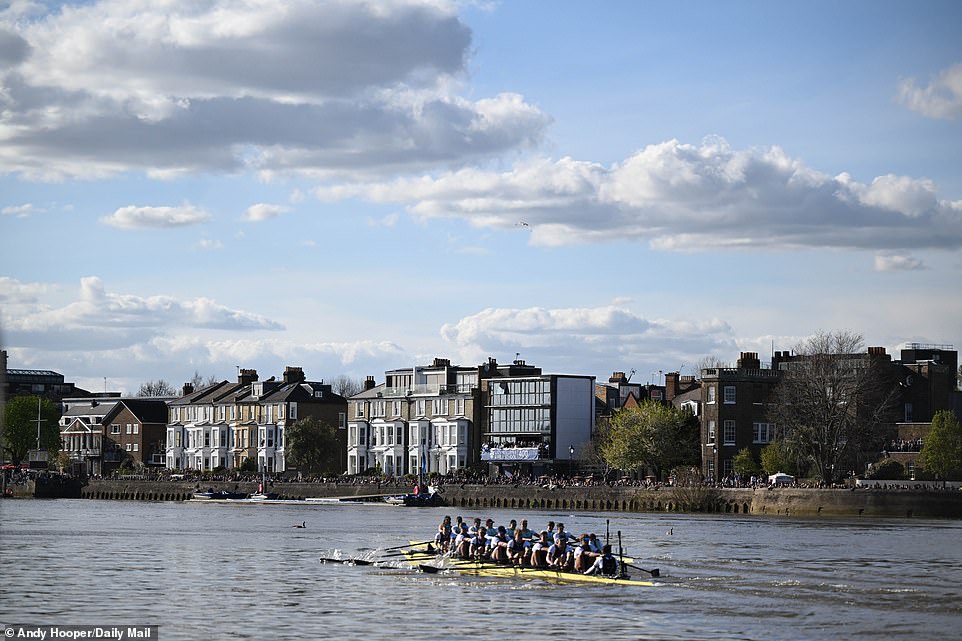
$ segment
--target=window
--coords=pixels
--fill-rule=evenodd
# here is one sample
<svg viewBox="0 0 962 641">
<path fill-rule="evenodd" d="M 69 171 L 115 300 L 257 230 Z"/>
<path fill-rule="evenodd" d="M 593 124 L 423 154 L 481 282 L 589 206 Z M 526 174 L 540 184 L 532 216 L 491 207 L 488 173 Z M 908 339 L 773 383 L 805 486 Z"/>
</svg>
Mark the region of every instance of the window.
<svg viewBox="0 0 962 641">
<path fill-rule="evenodd" d="M 111 434 L 121 434 L 121 428 L 119 424 L 112 424 L 111 427 Z"/>
<path fill-rule="evenodd" d="M 347 425 L 346 418 L 346 412 L 338 412 L 338 429 L 345 429 Z"/>
<path fill-rule="evenodd" d="M 734 445 L 736 432 L 734 420 L 725 420 L 723 423 L 723 444 L 728 445 Z"/>
<path fill-rule="evenodd" d="M 372 417 L 384 417 L 386 412 L 386 402 L 383 400 L 377 400 L 372 403 Z"/>
<path fill-rule="evenodd" d="M 204 447 L 210 447 L 210 433 L 208 430 L 204 430 Z"/>
<path fill-rule="evenodd" d="M 726 459 L 723 463 L 724 476 L 730 476 L 733 471 L 733 459 Z"/>
<path fill-rule="evenodd" d="M 139 432 L 139 424 L 133 424 L 133 434 L 138 434 Z"/>
<path fill-rule="evenodd" d="M 455 401 L 455 416 L 463 416 L 465 411 L 465 400 L 462 398 L 456 398 Z"/>
<path fill-rule="evenodd" d="M 139 445 L 138 443 L 134 443 L 133 446 L 133 451 L 135 452 L 139 451 Z"/>
<path fill-rule="evenodd" d="M 716 434 L 716 424 L 715 420 L 708 420 L 708 429 L 707 442 L 710 444 L 715 442 Z"/>
<path fill-rule="evenodd" d="M 126 434 L 132 434 L 132 425 L 130 424 L 126 424 Z"/>
<path fill-rule="evenodd" d="M 775 424 L 762 422 L 755 422 L 753 425 L 753 443 L 770 443 L 773 437 L 774 425 Z"/>
<path fill-rule="evenodd" d="M 446 400 L 442 399 L 434 399 L 433 402 L 432 412 L 433 416 L 445 416 L 447 413 L 447 404 Z"/>
<path fill-rule="evenodd" d="M 355 415 L 358 417 L 365 417 L 364 410 L 364 401 L 357 401 L 355 408 Z"/>
<path fill-rule="evenodd" d="M 904 422 L 913 422 L 913 407 L 912 403 L 905 403 L 904 408 Z"/>
<path fill-rule="evenodd" d="M 132 451 L 132 445 L 131 443 L 127 443 L 126 446 L 126 451 Z"/>
<path fill-rule="evenodd" d="M 734 404 L 736 401 L 736 390 L 735 386 L 725 386 L 723 391 L 724 395 L 724 404 Z"/>
<path fill-rule="evenodd" d="M 713 385 L 709 385 L 707 388 L 707 403 L 712 404 L 716 402 L 716 387 Z"/>
<path fill-rule="evenodd" d="M 289 417 L 292 421 L 297 419 L 297 402 L 291 402 L 289 410 Z"/>
<path fill-rule="evenodd" d="M 392 401 L 392 417 L 401 417 L 401 401 L 396 401 Z"/>
<path fill-rule="evenodd" d="M 220 434 L 220 445 L 222 446 L 226 446 L 227 444 L 227 440 L 226 431 L 221 429 Z"/>
<path fill-rule="evenodd" d="M 426 413 L 426 401 L 422 399 L 416 401 L 416 416 L 423 417 Z"/>
<path fill-rule="evenodd" d="M 231 406 L 230 411 L 230 419 L 232 420 L 236 420 L 236 406 Z"/>
</svg>

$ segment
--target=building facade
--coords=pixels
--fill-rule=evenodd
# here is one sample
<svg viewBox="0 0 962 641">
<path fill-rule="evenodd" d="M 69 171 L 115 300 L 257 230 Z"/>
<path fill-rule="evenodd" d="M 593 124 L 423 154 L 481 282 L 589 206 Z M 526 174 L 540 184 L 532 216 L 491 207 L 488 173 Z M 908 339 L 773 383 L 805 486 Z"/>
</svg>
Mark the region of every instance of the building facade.
<svg viewBox="0 0 962 641">
<path fill-rule="evenodd" d="M 62 449 L 71 458 L 71 468 L 74 472 L 89 475 L 107 475 L 127 462 L 136 467 L 162 467 L 165 463 L 165 434 L 167 411 L 167 399 L 153 398 L 94 397 L 81 399 L 66 399 L 63 403 L 63 411 L 60 422 Z"/>
<path fill-rule="evenodd" d="M 300 418 L 314 417 L 335 427 L 339 444 L 337 448 L 338 469 L 343 469 L 345 462 L 347 415 L 347 403 L 345 398 L 333 392 L 329 383 L 306 381 L 301 367 L 287 367 L 281 380 L 260 381 L 255 369 L 239 369 L 237 382 L 222 381 L 196 391 L 186 384 L 183 396 L 170 402 L 167 430 L 166 464 L 168 468 L 200 470 L 254 468 L 263 473 L 275 474 L 292 471 L 287 459 L 287 431 Z"/>
</svg>

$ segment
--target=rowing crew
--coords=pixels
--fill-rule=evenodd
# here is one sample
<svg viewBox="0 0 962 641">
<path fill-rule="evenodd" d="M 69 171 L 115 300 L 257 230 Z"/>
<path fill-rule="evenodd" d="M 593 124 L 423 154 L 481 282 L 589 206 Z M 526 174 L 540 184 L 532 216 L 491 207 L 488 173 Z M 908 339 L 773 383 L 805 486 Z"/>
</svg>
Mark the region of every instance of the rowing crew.
<svg viewBox="0 0 962 641">
<path fill-rule="evenodd" d="M 617 576 L 621 572 L 618 560 L 613 556 L 610 545 L 602 545 L 594 534 L 583 534 L 579 539 L 566 532 L 563 523 L 548 522 L 546 529 L 538 534 L 528 528 L 527 520 L 522 520 L 519 528 L 515 520 L 511 520 L 508 527 L 495 525 L 490 518 L 482 525 L 480 518 L 475 518 L 471 527 L 459 516 L 454 525 L 447 515 L 438 527 L 435 543 L 439 551 L 462 559 L 491 562 L 522 567 L 543 568 L 587 574 L 601 574 L 607 576 Z"/>
</svg>

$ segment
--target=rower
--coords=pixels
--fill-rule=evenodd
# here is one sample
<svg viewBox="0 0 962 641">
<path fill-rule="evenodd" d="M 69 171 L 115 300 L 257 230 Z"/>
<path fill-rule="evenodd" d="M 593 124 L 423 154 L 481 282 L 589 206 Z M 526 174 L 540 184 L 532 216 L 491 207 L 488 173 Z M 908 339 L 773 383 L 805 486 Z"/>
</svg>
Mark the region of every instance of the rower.
<svg viewBox="0 0 962 641">
<path fill-rule="evenodd" d="M 474 537 L 472 538 L 470 548 L 470 557 L 476 560 L 483 560 L 486 553 L 487 543 L 486 528 L 481 526 Z"/>
<path fill-rule="evenodd" d="M 522 519 L 520 526 L 520 530 L 522 537 L 526 544 L 526 548 L 530 550 L 531 546 L 539 539 L 538 535 L 529 528 L 527 519 Z"/>
<path fill-rule="evenodd" d="M 435 538 L 435 543 L 438 549 L 442 552 L 447 552 L 449 548 L 451 540 L 452 525 L 450 516 L 445 516 L 438 527 L 438 531 Z"/>
<path fill-rule="evenodd" d="M 588 570 L 583 573 L 586 575 L 592 575 L 600 573 L 601 575 L 609 577 L 614 577 L 619 575 L 619 565 L 618 561 L 612 554 L 610 544 L 604 544 L 602 551 L 602 555 L 596 559 L 594 563 Z"/>
<path fill-rule="evenodd" d="M 532 545 L 530 556 L 530 565 L 533 567 L 545 567 L 546 563 L 546 556 L 551 543 L 547 532 L 542 532 L 539 540 Z"/>
<path fill-rule="evenodd" d="M 578 572 L 584 572 L 593 564 L 595 557 L 590 548 L 589 535 L 583 534 L 580 543 L 576 546 L 573 553 L 574 564 L 574 570 Z"/>
<path fill-rule="evenodd" d="M 465 559 L 470 558 L 472 536 L 469 531 L 468 525 L 462 522 L 460 530 L 455 539 L 455 549 L 456 553 L 460 558 Z"/>
<path fill-rule="evenodd" d="M 509 560 L 513 565 L 518 566 L 526 564 L 529 554 L 528 549 L 529 541 L 526 541 L 520 529 L 515 529 L 514 536 L 508 543 L 507 554 Z"/>
<path fill-rule="evenodd" d="M 504 526 L 499 526 L 494 537 L 490 538 L 490 560 L 496 563 L 506 563 L 508 560 L 508 548 L 509 540 Z"/>
</svg>

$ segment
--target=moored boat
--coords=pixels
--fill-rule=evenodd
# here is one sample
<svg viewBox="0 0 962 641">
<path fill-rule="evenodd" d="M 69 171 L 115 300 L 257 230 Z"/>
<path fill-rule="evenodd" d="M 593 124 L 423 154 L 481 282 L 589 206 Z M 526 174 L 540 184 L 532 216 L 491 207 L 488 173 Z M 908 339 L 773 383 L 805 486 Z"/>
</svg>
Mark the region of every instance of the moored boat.
<svg viewBox="0 0 962 641">
<path fill-rule="evenodd" d="M 208 490 L 200 492 L 194 492 L 191 497 L 195 500 L 231 500 L 246 499 L 250 496 L 246 493 L 224 490 L 214 490 L 213 488 L 209 488 Z"/>
</svg>

